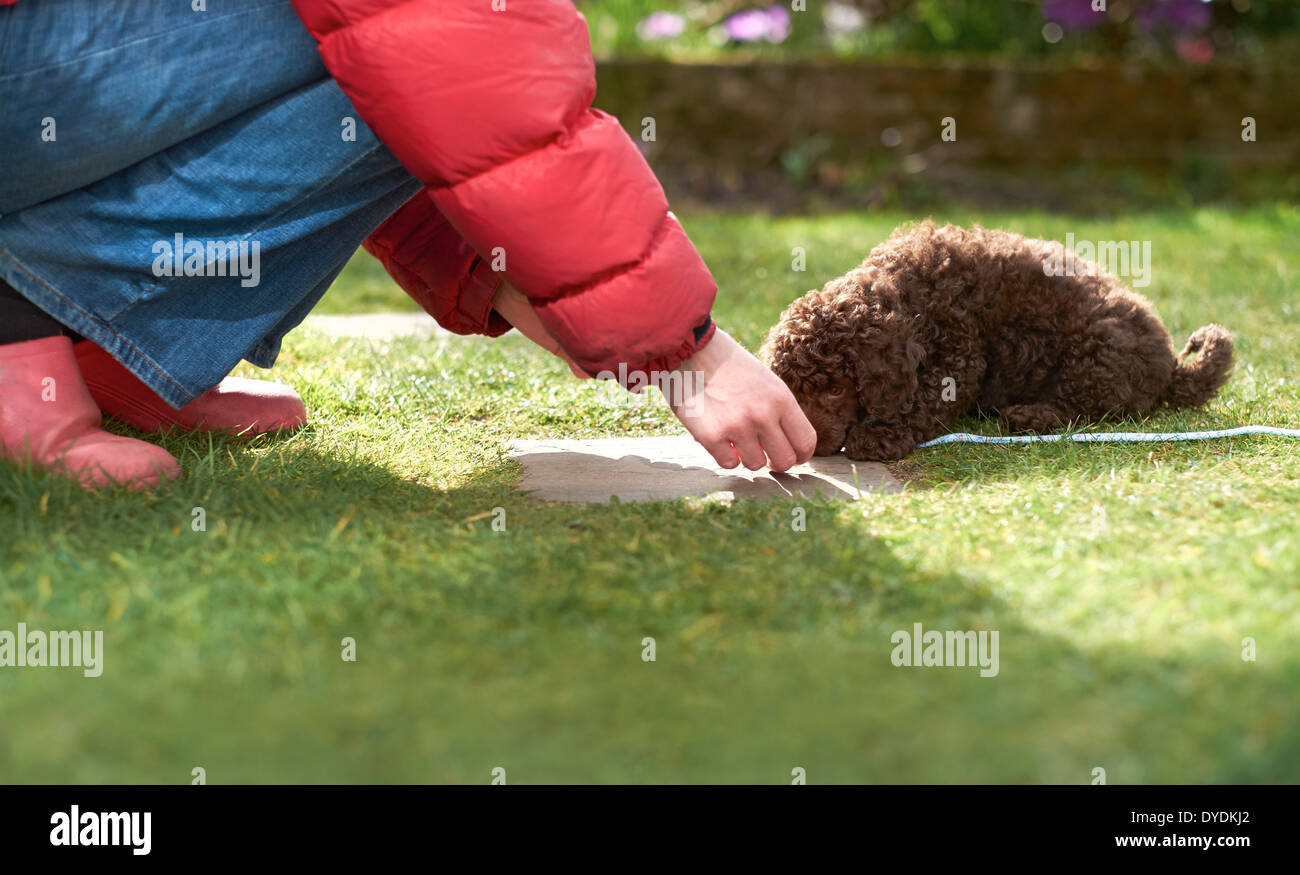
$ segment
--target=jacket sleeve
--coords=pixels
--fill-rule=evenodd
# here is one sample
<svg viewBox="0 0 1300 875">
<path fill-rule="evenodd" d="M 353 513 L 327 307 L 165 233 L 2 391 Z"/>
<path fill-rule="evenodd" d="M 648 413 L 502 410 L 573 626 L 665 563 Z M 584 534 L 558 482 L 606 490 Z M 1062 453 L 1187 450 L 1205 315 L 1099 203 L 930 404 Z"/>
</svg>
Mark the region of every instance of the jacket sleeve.
<svg viewBox="0 0 1300 875">
<path fill-rule="evenodd" d="M 713 278 L 679 224 L 650 168 L 616 119 L 590 107 L 596 88 L 586 22 L 568 0 L 514 2 L 495 12 L 496 4 L 433 0 L 293 0 L 296 10 L 318 42 L 324 62 L 363 119 L 411 173 L 424 182 L 431 202 L 467 245 L 529 298 L 543 323 L 580 366 L 592 373 L 669 370 L 710 340 L 708 317 L 716 291 Z M 478 299 L 440 310 L 472 314 Z"/>
<path fill-rule="evenodd" d="M 438 211 L 423 190 L 384 222 L 363 244 L 366 251 L 380 260 L 392 278 L 443 327 L 455 333 L 499 336 L 512 327 L 492 309 L 492 300 L 501 282 L 501 276 L 490 268 Z"/>
</svg>

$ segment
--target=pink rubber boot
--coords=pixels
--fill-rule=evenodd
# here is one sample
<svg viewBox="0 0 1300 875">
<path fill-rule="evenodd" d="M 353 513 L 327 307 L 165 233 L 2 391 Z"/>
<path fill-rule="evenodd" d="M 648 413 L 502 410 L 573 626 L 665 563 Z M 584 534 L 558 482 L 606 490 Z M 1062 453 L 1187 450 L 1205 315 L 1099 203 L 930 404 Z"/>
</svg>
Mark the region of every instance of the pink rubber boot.
<svg viewBox="0 0 1300 875">
<path fill-rule="evenodd" d="M 305 423 L 306 411 L 301 398 L 290 388 L 281 384 L 235 377 L 228 377 L 181 409 L 174 409 L 104 350 L 91 341 L 83 340 L 75 345 L 76 358 L 90 393 L 103 413 L 143 431 L 152 432 L 177 427 L 187 430 L 221 431 L 244 436 L 299 428 Z"/>
<path fill-rule="evenodd" d="M 101 414 L 83 381 L 69 337 L 58 336 L 0 346 L 0 451 L 7 460 L 29 461 L 39 467 L 73 476 L 86 488 L 119 484 L 138 491 L 148 489 L 179 475 L 179 464 L 165 449 L 139 440 L 113 435 L 101 429 Z"/>
</svg>

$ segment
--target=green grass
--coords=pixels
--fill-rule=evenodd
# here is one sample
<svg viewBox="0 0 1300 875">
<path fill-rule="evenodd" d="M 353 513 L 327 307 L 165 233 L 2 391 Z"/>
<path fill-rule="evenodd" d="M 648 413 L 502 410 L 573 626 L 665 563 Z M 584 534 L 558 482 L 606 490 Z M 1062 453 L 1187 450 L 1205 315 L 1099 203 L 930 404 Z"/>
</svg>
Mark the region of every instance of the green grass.
<svg viewBox="0 0 1300 875">
<path fill-rule="evenodd" d="M 557 506 L 523 497 L 502 448 L 510 438 L 653 434 L 677 428 L 661 404 L 622 408 L 516 337 L 368 343 L 294 334 L 274 375 L 302 390 L 311 412 L 310 428 L 284 440 L 167 436 L 186 476 L 152 495 L 86 494 L 62 481 L 0 465 L 0 628 L 105 629 L 105 674 L 92 680 L 73 670 L 0 669 L 0 782 L 187 782 L 198 765 L 212 782 L 488 782 L 499 765 L 513 782 L 787 782 L 797 766 L 814 782 L 1085 782 L 1102 766 L 1110 783 L 1300 781 L 1297 504 L 1300 500 L 1300 445 L 1269 438 L 1158 446 L 948 447 L 917 451 L 900 470 L 908 490 L 855 504 L 811 502 Z M 1155 268 L 1148 294 L 1178 340 L 1213 319 L 1237 333 L 1239 369 L 1221 397 L 1201 412 L 1160 414 L 1115 428 L 1165 429 L 1300 423 L 1300 342 L 1294 286 L 1300 271 L 1300 211 L 1282 205 L 1243 212 L 1180 212 L 1088 220 L 1033 214 L 935 215 L 1059 238 L 1152 240 Z M 789 299 L 850 267 L 905 216 L 843 215 L 811 219 L 686 215 L 683 219 L 721 282 L 716 319 L 752 348 Z M 972 669 L 892 667 L 890 634 L 920 621 L 926 628 L 999 630 L 1001 674 L 983 679 Z M 362 257 L 325 299 L 333 312 L 410 306 Z M 807 274 L 789 270 L 793 246 L 807 249 Z M 356 663 L 339 658 L 343 636 L 357 640 Z M 192 508 L 206 509 L 207 532 L 191 531 Z M 657 661 L 641 661 L 644 637 L 656 638 Z M 791 530 L 794 507 L 806 508 L 807 531 Z M 1244 637 L 1256 639 L 1257 661 L 1240 658 Z M 507 531 L 492 531 L 491 512 L 505 508 Z"/>
</svg>

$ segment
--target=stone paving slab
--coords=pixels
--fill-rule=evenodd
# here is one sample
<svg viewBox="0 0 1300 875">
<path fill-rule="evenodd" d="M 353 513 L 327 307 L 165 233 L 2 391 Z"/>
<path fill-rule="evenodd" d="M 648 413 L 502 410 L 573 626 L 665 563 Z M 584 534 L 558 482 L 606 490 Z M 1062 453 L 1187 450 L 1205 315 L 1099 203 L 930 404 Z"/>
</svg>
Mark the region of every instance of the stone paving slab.
<svg viewBox="0 0 1300 875">
<path fill-rule="evenodd" d="M 302 325 L 324 332 L 331 336 L 386 340 L 400 337 L 447 336 L 452 334 L 439 326 L 432 316 L 422 311 L 344 315 L 309 315 Z"/>
<path fill-rule="evenodd" d="M 543 500 L 572 503 L 607 503 L 613 495 L 623 502 L 644 502 L 698 496 L 728 501 L 736 498 L 763 499 L 822 496 L 840 500 L 857 500 L 863 492 L 901 492 L 901 485 L 880 462 L 855 462 L 842 455 L 816 458 L 785 473 L 720 468 L 703 448 L 687 435 L 647 437 L 582 440 L 516 440 L 509 446 L 509 458 L 521 462 L 525 470 L 518 487 Z"/>
</svg>

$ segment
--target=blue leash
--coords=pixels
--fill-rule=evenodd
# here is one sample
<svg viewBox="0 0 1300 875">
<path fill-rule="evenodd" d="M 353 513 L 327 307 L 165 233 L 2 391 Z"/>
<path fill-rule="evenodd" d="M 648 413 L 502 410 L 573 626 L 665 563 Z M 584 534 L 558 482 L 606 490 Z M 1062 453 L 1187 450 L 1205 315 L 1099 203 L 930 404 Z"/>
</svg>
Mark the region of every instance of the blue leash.
<svg viewBox="0 0 1300 875">
<path fill-rule="evenodd" d="M 1213 439 L 1258 434 L 1300 439 L 1300 429 L 1291 429 L 1268 426 L 1244 426 L 1234 428 L 1204 431 L 1157 433 L 1128 432 L 1124 433 L 1084 433 L 1041 435 L 994 436 L 964 433 L 947 434 L 917 446 L 928 447 L 952 443 L 1008 444 L 1051 443 L 1067 440 L 1079 443 L 1106 442 L 1126 442 L 1143 443 Z"/>
</svg>

